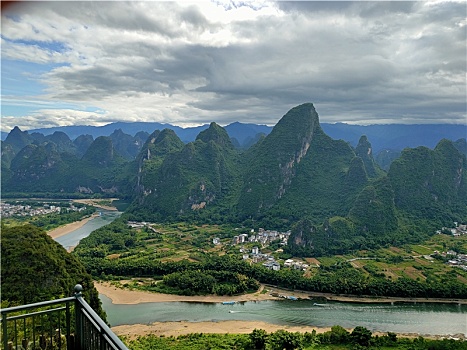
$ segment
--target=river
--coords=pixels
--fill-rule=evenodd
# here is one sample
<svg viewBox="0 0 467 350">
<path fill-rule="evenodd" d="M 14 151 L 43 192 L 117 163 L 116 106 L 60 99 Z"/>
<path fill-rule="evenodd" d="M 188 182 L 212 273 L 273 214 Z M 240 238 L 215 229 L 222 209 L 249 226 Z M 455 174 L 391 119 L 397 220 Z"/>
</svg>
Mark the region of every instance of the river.
<svg viewBox="0 0 467 350">
<path fill-rule="evenodd" d="M 225 305 L 220 303 L 176 302 L 144 303 L 130 305 L 120 304 L 113 304 L 109 298 L 101 294 L 100 297 L 107 314 L 107 319 L 112 326 L 136 324 L 149 324 L 154 322 L 175 321 L 187 321 L 191 322 L 235 320 L 246 321 L 261 321 L 279 325 L 329 327 L 340 325 L 345 328 L 353 328 L 357 326 L 362 326 L 372 331 L 403 333 L 411 333 L 427 335 L 449 335 L 462 334 L 467 336 L 467 305 L 424 303 L 384 304 L 364 304 L 341 302 L 330 302 L 318 305 L 309 300 L 287 301 L 289 300 L 247 302 Z"/>
<path fill-rule="evenodd" d="M 65 235 L 59 237 L 54 240 L 60 243 L 65 249 L 69 250 L 71 247 L 75 247 L 78 244 L 80 240 L 88 236 L 93 231 L 112 222 L 123 213 L 119 211 L 115 211 L 101 210 L 100 215 L 93 218 L 87 222 L 81 227 Z"/>
<path fill-rule="evenodd" d="M 217 303 L 169 302 L 132 304 L 131 305 L 113 304 L 109 298 L 101 294 L 100 296 L 109 322 L 112 326 L 136 324 L 147 324 L 155 322 L 174 321 L 188 321 L 192 322 L 207 321 L 239 320 L 248 321 L 261 321 L 279 325 L 329 327 L 336 325 L 340 325 L 346 328 L 352 328 L 356 326 L 363 326 L 373 331 L 403 333 L 412 333 L 430 335 L 449 335 L 462 334 L 467 337 L 467 305 L 424 303 L 384 304 L 364 304 L 341 302 L 330 302 L 318 305 L 308 300 L 288 301 L 290 300 L 247 302 L 225 305 Z M 102 210 L 100 216 L 92 219 L 80 228 L 55 240 L 61 244 L 67 249 L 77 245 L 82 238 L 86 237 L 93 231 L 111 222 L 122 212 Z"/>
</svg>

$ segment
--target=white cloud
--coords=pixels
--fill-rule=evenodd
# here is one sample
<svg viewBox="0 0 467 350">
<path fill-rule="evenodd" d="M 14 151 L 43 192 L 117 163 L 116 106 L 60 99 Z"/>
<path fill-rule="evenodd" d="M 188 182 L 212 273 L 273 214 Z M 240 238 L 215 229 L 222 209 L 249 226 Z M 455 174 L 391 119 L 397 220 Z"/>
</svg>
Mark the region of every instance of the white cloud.
<svg viewBox="0 0 467 350">
<path fill-rule="evenodd" d="M 33 114 L 20 117 L 20 118 L 12 116 L 2 116 L 2 130 L 11 130 L 14 126 L 18 126 L 22 130 L 62 126 L 68 126 L 77 125 L 76 123 L 79 119 L 81 125 L 89 125 L 100 126 L 108 124 L 110 122 L 106 113 L 99 113 L 68 109 L 40 109 Z"/>
<path fill-rule="evenodd" d="M 214 121 L 224 124 L 235 121 L 274 124 L 290 107 L 305 102 L 314 102 L 323 121 L 346 121 L 354 123 L 423 122 L 451 121 L 465 124 L 466 77 L 465 72 L 465 11 L 467 5 L 463 2 L 230 2 L 69 2 L 29 3 L 20 7 L 14 17 L 2 14 L 2 57 L 39 63 L 66 63 L 43 74 L 41 80 L 48 88 L 38 97 L 58 103 L 81 104 L 85 107 L 98 108 L 106 112 L 94 114 L 38 109 L 36 114 L 52 123 L 68 123 L 81 124 L 94 119 L 100 122 L 116 120 L 160 121 L 183 125 L 199 124 Z M 62 50 L 55 51 L 49 47 L 58 42 Z M 35 116 L 23 118 L 23 123 L 34 122 Z M 12 116 L 7 124 L 15 122 Z"/>
</svg>

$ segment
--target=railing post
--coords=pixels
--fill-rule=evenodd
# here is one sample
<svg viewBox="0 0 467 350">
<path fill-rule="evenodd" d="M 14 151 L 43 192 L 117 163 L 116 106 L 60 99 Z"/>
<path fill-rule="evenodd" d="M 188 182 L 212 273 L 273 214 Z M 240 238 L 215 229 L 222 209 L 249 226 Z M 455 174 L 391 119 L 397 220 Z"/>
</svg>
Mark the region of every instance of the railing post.
<svg viewBox="0 0 467 350">
<path fill-rule="evenodd" d="M 2 337 L 3 349 L 8 349 L 8 336 L 7 329 L 8 331 L 7 324 L 7 314 L 6 312 L 2 312 L 1 314 L 2 320 Z"/>
<path fill-rule="evenodd" d="M 67 302 L 66 305 L 66 312 L 65 317 L 66 321 L 66 346 L 67 350 L 74 350 L 74 345 L 70 342 L 72 342 L 71 337 L 71 323 L 70 306 L 70 302 Z"/>
<path fill-rule="evenodd" d="M 81 306 L 79 300 L 82 296 L 82 292 L 83 288 L 80 284 L 78 284 L 74 287 L 75 297 L 75 349 L 81 349 L 81 347 L 84 341 L 83 319 L 81 313 Z"/>
<path fill-rule="evenodd" d="M 76 311 L 75 312 L 77 323 L 76 329 L 77 339 L 76 349 L 80 350 L 86 346 L 86 350 L 103 350 L 101 349 L 129 350 L 126 346 L 112 331 L 109 327 L 89 305 L 83 298 L 81 294 L 82 288 L 83 287 L 80 285 L 75 286 Z"/>
</svg>

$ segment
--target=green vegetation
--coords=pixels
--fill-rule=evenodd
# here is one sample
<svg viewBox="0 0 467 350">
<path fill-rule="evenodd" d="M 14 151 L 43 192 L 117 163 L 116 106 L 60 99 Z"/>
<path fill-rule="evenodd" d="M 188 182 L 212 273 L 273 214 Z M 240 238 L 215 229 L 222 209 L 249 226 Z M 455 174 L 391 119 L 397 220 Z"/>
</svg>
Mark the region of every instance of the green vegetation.
<svg viewBox="0 0 467 350">
<path fill-rule="evenodd" d="M 242 274 L 234 272 L 213 270 L 197 271 L 189 271 L 176 272 L 163 276 L 162 283 L 153 283 L 144 289 L 163 293 L 189 295 L 205 295 L 209 294 L 220 295 L 234 295 L 258 291 L 259 285 L 257 281 Z"/>
<path fill-rule="evenodd" d="M 466 170 L 466 157 L 458 152 L 451 141 L 441 140 L 434 150 L 423 147 L 412 149 L 405 149 L 400 157 L 392 163 L 388 175 L 394 190 L 394 199 L 396 207 L 414 222 L 418 222 L 422 219 L 429 220 L 431 225 L 442 226 L 448 225 L 453 221 L 465 221 L 467 202 L 467 178 L 462 175 Z"/>
<path fill-rule="evenodd" d="M 115 152 L 110 137 L 99 137 L 91 144 L 81 159 L 76 153 L 61 152 L 59 146 L 52 142 L 46 142 L 38 145 L 30 144 L 21 149 L 11 161 L 9 167 L 6 163 L 3 168 L 8 170 L 6 176 L 2 175 L 2 190 L 9 192 L 45 193 L 43 192 L 60 193 L 62 197 L 67 193 L 85 193 L 89 195 L 95 193 L 108 194 L 124 196 L 129 191 L 128 180 L 129 163 Z"/>
<path fill-rule="evenodd" d="M 383 173 L 373 158 L 372 153 L 372 147 L 370 143 L 364 134 L 360 139 L 358 144 L 355 150 L 356 155 L 361 158 L 364 164 L 365 170 L 367 174 L 370 178 L 374 178 L 383 175 Z"/>
<path fill-rule="evenodd" d="M 269 270 L 260 263 L 254 264 L 243 260 L 239 247 L 230 245 L 231 237 L 239 232 L 228 227 L 210 226 L 196 226 L 188 224 L 155 225 L 133 230 L 121 218 L 107 226 L 95 231 L 78 245 L 74 252 L 94 277 L 104 279 L 145 278 L 135 288 L 181 294 L 219 294 L 230 295 L 256 289 L 256 282 L 270 284 L 285 288 L 328 293 L 376 296 L 451 298 L 464 298 L 467 293 L 467 271 L 446 265 L 442 259 L 424 258 L 420 253 L 455 249 L 460 252 L 467 252 L 467 237 L 451 237 L 444 235 L 437 235 L 422 244 L 405 245 L 404 249 L 392 247 L 376 249 L 371 251 L 358 251 L 352 255 L 318 258 L 319 267 L 311 267 L 304 271 L 284 267 L 279 271 Z M 216 245 L 212 244 L 212 237 L 219 237 L 224 244 Z M 281 261 L 281 253 L 272 253 Z"/>
<path fill-rule="evenodd" d="M 387 244 L 400 245 L 426 239 L 439 227 L 453 221 L 467 222 L 466 160 L 449 141 L 443 140 L 433 151 L 423 148 L 404 151 L 387 175 L 376 164 L 373 158 L 369 141 L 363 136 L 354 151 L 346 142 L 330 139 L 321 129 L 316 111 L 312 104 L 303 104 L 289 111 L 266 138 L 247 151 L 239 158 L 223 130 L 214 124 L 197 138 L 196 142 L 188 144 L 180 151 L 174 151 L 156 162 L 145 162 L 146 169 L 155 169 L 143 178 L 146 185 L 130 211 L 133 219 L 169 222 L 180 220 L 195 223 L 241 223 L 248 227 L 264 227 L 287 230 L 305 220 L 314 227 L 309 238 L 293 239 L 286 253 L 304 256 L 320 256 L 332 254 L 342 254 L 361 249 L 375 249 Z M 427 179 L 424 174 L 436 174 Z M 442 181 L 445 177 L 453 181 Z M 211 148 L 206 145 L 211 142 Z"/>
<path fill-rule="evenodd" d="M 200 133 L 195 142 L 188 143 L 180 150 L 181 142 L 173 132 L 161 132 L 154 142 L 155 146 L 161 144 L 165 145 L 155 155 L 144 161 L 139 186 L 140 195 L 134 205 L 128 209 L 134 218 L 155 221 L 168 221 L 183 217 L 190 219 L 199 218 L 201 212 L 202 218 L 206 219 L 214 216 L 204 212 L 231 195 L 236 186 L 234 185 L 238 178 L 238 154 L 235 150 L 225 130 L 213 122 L 209 128 Z M 222 204 L 216 211 L 223 211 Z M 221 215 L 217 213 L 217 219 Z"/>
<path fill-rule="evenodd" d="M 73 295 L 73 289 L 76 284 L 82 284 L 84 291 L 84 297 L 91 307 L 105 320 L 105 314 L 102 309 L 97 290 L 94 288 L 91 276 L 87 273 L 84 267 L 76 257 L 70 254 L 58 243 L 53 240 L 42 230 L 32 225 L 25 225 L 7 228 L 2 226 L 1 262 L 2 298 L 2 307 L 18 305 L 51 300 Z"/>
<path fill-rule="evenodd" d="M 467 349 L 467 342 L 460 340 L 445 339 L 441 340 L 426 339 L 422 337 L 412 339 L 406 338 L 398 338 L 395 334 L 390 332 L 383 336 L 374 335 L 366 328 L 358 326 L 350 332 L 339 326 L 333 326 L 330 331 L 318 334 L 314 331 L 310 333 L 289 332 L 284 330 L 268 333 L 258 328 L 247 334 L 209 334 L 197 333 L 173 337 L 158 337 L 154 335 L 145 336 L 131 341 L 127 341 L 128 346 L 134 350 L 160 349 L 171 350 L 183 350 L 188 349 L 192 350 L 219 349 L 255 350 L 292 350 L 296 349 L 307 350 L 349 350 L 362 349 L 397 350 L 460 350 Z"/>
<path fill-rule="evenodd" d="M 467 271 L 446 265 L 449 255 L 431 255 L 433 251 L 467 253 L 467 238 L 432 234 L 443 226 L 467 222 L 467 165 L 464 140 L 453 142 L 442 139 L 433 151 L 424 147 L 404 150 L 385 172 L 378 167 L 372 156 L 370 141 L 363 135 L 355 149 L 342 140 L 333 140 L 323 132 L 313 104 L 303 104 L 292 109 L 282 118 L 269 135 L 244 152 L 236 150 L 224 129 L 213 123 L 192 142 L 185 145 L 171 130 L 156 131 L 150 135 L 134 162 L 126 160 L 136 150 L 128 145 L 130 139 L 117 130 L 112 137 L 82 138 L 74 147 L 64 134 L 36 141 L 16 128 L 9 136 L 12 142 L 2 146 L 2 186 L 10 192 L 40 193 L 50 197 L 76 193 L 103 198 L 116 195 L 134 200 L 126 215 L 84 238 L 71 256 L 32 225 L 13 227 L 24 219 L 2 222 L 2 297 L 9 303 L 21 303 L 68 295 L 75 284 L 80 281 L 89 292 L 89 299 L 96 309 L 100 307 L 90 277 L 78 263 L 76 256 L 95 278 L 114 280 L 133 278 L 128 287 L 178 294 L 206 294 L 233 295 L 257 290 L 260 283 L 307 291 L 373 296 L 464 298 L 467 294 Z M 424 349 L 442 347 L 450 349 L 451 343 L 428 343 L 421 339 L 402 343 L 391 335 L 379 340 L 360 327 L 350 333 L 336 326 L 327 336 L 293 334 L 281 331 L 270 334 L 258 331 L 249 336 L 191 336 L 187 343 L 178 339 L 146 338 L 147 346 L 171 348 L 184 348 L 189 343 L 192 348 L 222 348 L 218 340 L 228 348 L 318 348 L 341 349 L 367 347 Z M 281 267 L 280 271 L 268 270 L 262 263 L 243 260 L 239 247 L 228 244 L 234 236 L 261 227 L 293 232 L 286 247 L 278 241 L 260 249 L 281 262 L 291 257 L 311 264 L 305 271 Z M 32 224 L 48 229 L 90 214 L 86 213 L 52 214 L 28 220 Z M 132 229 L 127 220 L 159 222 Z M 72 150 L 87 143 L 88 148 L 80 154 Z M 213 244 L 213 237 L 219 238 L 222 244 Z M 387 154 L 386 164 L 395 156 Z M 246 243 L 243 247 L 251 250 L 252 244 Z"/>
<path fill-rule="evenodd" d="M 132 220 L 172 223 L 182 221 L 192 224 L 227 224 L 255 228 L 264 227 L 285 231 L 297 226 L 286 254 L 317 257 L 334 254 L 346 254 L 358 250 L 418 242 L 428 238 L 440 227 L 449 225 L 454 221 L 467 223 L 467 163 L 462 140 L 456 141 L 441 140 L 433 151 L 425 147 L 404 150 L 398 159 L 393 161 L 387 173 L 379 168 L 373 158 L 370 141 L 363 135 L 355 149 L 343 140 L 332 140 L 321 128 L 318 115 L 310 102 L 291 109 L 283 116 L 269 135 L 243 153 L 235 149 L 225 130 L 214 122 L 193 141 L 185 145 L 171 130 L 155 131 L 148 139 L 134 161 L 128 161 L 116 152 L 115 146 L 129 156 L 128 137 L 117 131 L 112 137 L 100 137 L 95 139 L 80 159 L 64 135 L 57 135 L 52 139 L 34 143 L 30 136 L 15 129 L 9 137 L 10 146 L 4 144 L 6 158 L 2 165 L 5 171 L 3 186 L 9 191 L 83 193 L 113 195 L 133 200 L 127 212 Z M 299 229 L 304 225 L 309 225 L 311 231 L 303 232 Z"/>
</svg>

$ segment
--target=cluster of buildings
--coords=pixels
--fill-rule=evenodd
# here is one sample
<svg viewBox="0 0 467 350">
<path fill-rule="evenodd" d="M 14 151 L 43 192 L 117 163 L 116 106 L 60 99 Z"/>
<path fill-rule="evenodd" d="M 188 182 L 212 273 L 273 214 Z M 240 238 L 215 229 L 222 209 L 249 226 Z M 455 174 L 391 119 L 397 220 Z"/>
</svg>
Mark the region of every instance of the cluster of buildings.
<svg viewBox="0 0 467 350">
<path fill-rule="evenodd" d="M 447 264 L 451 265 L 450 266 L 462 268 L 463 270 L 467 271 L 467 254 L 459 254 L 452 250 L 448 250 L 450 251 L 444 252 L 434 251 L 434 255 L 439 255 L 443 257 L 444 258 L 448 258 Z"/>
<path fill-rule="evenodd" d="M 63 210 L 81 211 L 87 208 L 83 207 L 78 208 L 71 204 L 65 208 L 58 206 L 50 204 L 45 203 L 40 206 L 27 205 L 7 203 L 2 201 L 0 204 L 0 217 L 25 216 L 36 216 L 48 214 L 53 213 L 59 213 Z"/>
<path fill-rule="evenodd" d="M 292 259 L 287 259 L 284 263 L 284 267 L 288 267 L 299 270 L 303 270 L 304 271 L 308 269 L 309 267 L 309 265 L 300 261 L 296 261 Z"/>
<path fill-rule="evenodd" d="M 240 252 L 243 253 L 243 260 L 246 260 L 250 259 L 255 263 L 263 262 L 263 266 L 264 266 L 269 269 L 277 271 L 280 270 L 281 266 L 280 263 L 277 262 L 274 257 L 268 254 L 265 254 L 261 253 L 261 252 L 257 246 L 255 246 L 251 249 L 251 253 L 249 253 L 247 249 L 243 248 L 240 249 Z"/>
<path fill-rule="evenodd" d="M 127 221 L 127 225 L 131 227 L 132 228 L 136 229 L 140 229 L 144 227 L 149 226 L 149 224 L 147 222 Z"/>
<path fill-rule="evenodd" d="M 269 254 L 261 253 L 259 246 L 263 247 L 267 247 L 271 242 L 280 240 L 280 245 L 286 245 L 292 231 L 282 232 L 271 230 L 265 230 L 261 227 L 256 235 L 255 230 L 251 230 L 250 234 L 241 234 L 233 237 L 231 244 L 234 245 L 249 243 L 254 243 L 259 244 L 252 247 L 251 250 L 244 247 L 240 247 L 240 253 L 242 253 L 244 260 L 250 260 L 254 263 L 260 263 L 267 268 L 276 271 L 281 270 L 281 264 L 275 260 L 275 258 Z M 309 266 L 301 262 L 296 261 L 289 259 L 285 262 L 284 267 L 306 270 Z M 220 238 L 213 238 L 213 244 L 220 244 Z"/>
<path fill-rule="evenodd" d="M 458 222 L 454 222 L 454 228 L 452 228 L 442 227 L 442 229 L 435 232 L 438 234 L 445 233 L 449 233 L 448 232 L 452 235 L 456 237 L 467 234 L 467 225 L 459 225 Z"/>
<path fill-rule="evenodd" d="M 139 229 L 146 228 L 154 233 L 161 233 L 155 229 L 155 228 L 150 225 L 152 224 L 147 222 L 127 221 L 128 226 L 129 226 L 134 229 Z M 152 232 L 147 232 L 150 233 Z"/>
<path fill-rule="evenodd" d="M 282 245 L 286 245 L 289 237 L 292 231 L 283 232 L 279 232 L 274 230 L 265 230 L 261 227 L 256 235 L 254 231 L 255 230 L 251 229 L 250 235 L 246 234 L 242 234 L 237 236 L 233 236 L 232 243 L 234 245 L 246 243 L 257 243 L 264 247 L 268 245 L 273 241 L 280 239 Z"/>
</svg>

